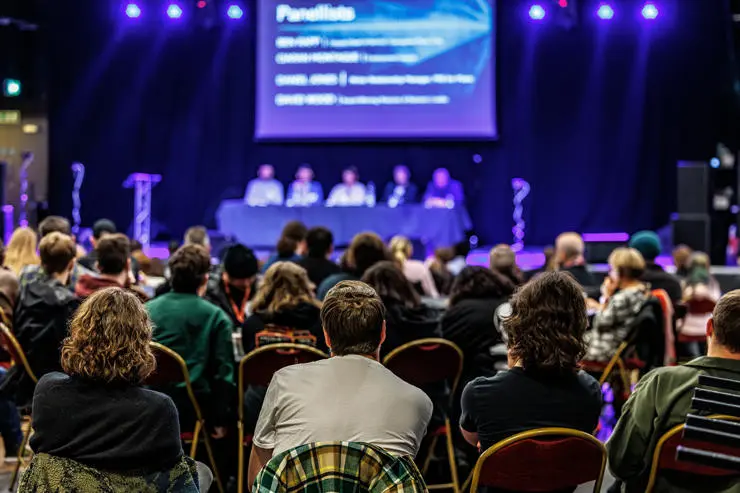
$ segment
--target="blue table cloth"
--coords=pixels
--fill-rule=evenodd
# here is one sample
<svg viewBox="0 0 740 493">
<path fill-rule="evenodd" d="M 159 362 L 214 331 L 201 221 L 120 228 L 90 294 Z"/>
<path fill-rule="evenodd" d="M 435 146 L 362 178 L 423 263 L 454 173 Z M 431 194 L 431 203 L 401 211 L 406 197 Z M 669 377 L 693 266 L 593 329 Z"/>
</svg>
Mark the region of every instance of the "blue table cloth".
<svg viewBox="0 0 740 493">
<path fill-rule="evenodd" d="M 335 207 L 291 208 L 279 206 L 267 207 L 249 207 L 240 200 L 228 200 L 221 203 L 216 215 L 219 230 L 224 234 L 233 236 L 240 242 L 251 247 L 273 247 L 279 238 L 283 226 L 290 220 L 300 220 L 309 227 L 324 226 L 333 231 L 336 245 L 348 245 L 355 234 L 365 231 L 373 231 L 386 241 L 394 235 L 402 235 L 414 240 L 418 240 L 431 247 L 450 246 L 464 239 L 464 232 L 472 228 L 470 218 L 465 208 L 445 209 L 427 209 L 420 205 L 408 205 L 396 208 L 379 205 L 373 208 L 363 207 Z"/>
</svg>

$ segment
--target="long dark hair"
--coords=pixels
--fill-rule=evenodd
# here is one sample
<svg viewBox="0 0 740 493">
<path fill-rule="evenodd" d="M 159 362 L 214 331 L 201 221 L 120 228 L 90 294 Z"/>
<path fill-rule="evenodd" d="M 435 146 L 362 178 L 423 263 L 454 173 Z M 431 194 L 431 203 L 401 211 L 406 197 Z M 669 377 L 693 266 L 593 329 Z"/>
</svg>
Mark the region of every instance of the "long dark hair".
<svg viewBox="0 0 740 493">
<path fill-rule="evenodd" d="M 508 278 L 483 267 L 475 266 L 468 266 L 462 270 L 453 283 L 450 295 L 449 305 L 452 306 L 465 299 L 473 299 L 506 298 L 512 295 L 516 289 L 516 285 Z"/>
<path fill-rule="evenodd" d="M 384 303 L 396 303 L 401 304 L 409 308 L 418 308 L 421 304 L 421 299 L 414 287 L 394 262 L 388 261 L 381 261 L 376 264 L 365 272 L 362 281 L 374 288 Z"/>
</svg>

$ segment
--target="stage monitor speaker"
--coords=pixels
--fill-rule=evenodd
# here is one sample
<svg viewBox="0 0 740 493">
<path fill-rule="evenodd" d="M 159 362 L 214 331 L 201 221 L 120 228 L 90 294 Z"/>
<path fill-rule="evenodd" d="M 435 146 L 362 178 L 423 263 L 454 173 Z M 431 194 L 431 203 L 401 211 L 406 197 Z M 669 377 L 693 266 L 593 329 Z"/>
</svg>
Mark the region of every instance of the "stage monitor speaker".
<svg viewBox="0 0 740 493">
<path fill-rule="evenodd" d="M 679 161 L 677 169 L 677 183 L 678 187 L 677 194 L 677 212 L 680 214 L 707 214 L 709 211 L 709 190 L 710 186 L 709 169 L 708 163 L 704 162 L 686 161 Z"/>
<path fill-rule="evenodd" d="M 674 245 L 686 245 L 697 251 L 710 252 L 711 248 L 711 222 L 709 214 L 673 214 L 671 222 L 672 230 L 672 239 Z"/>
</svg>

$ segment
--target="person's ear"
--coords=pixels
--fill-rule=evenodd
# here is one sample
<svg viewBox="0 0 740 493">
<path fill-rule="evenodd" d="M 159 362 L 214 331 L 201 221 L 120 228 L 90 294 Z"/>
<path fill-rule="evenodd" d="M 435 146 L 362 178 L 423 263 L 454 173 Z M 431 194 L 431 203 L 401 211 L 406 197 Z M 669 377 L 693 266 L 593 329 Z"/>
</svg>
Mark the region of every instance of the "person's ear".
<svg viewBox="0 0 740 493">
<path fill-rule="evenodd" d="M 386 338 L 386 321 L 384 320 L 382 324 L 382 327 L 380 337 L 380 343 L 381 345 L 385 342 Z"/>
<path fill-rule="evenodd" d="M 75 264 L 75 259 L 73 258 L 68 264 L 66 268 L 66 269 L 68 272 L 72 272 L 74 268 Z"/>
<path fill-rule="evenodd" d="M 125 269 L 127 272 L 131 270 L 131 258 L 129 255 L 126 260 L 126 269 Z"/>
<path fill-rule="evenodd" d="M 95 270 L 98 272 L 100 272 L 99 262 L 96 261 L 95 266 Z"/>
<path fill-rule="evenodd" d="M 326 344 L 329 349 L 331 350 L 332 346 L 330 337 L 325 329 L 324 331 L 323 329 L 324 339 Z"/>
<path fill-rule="evenodd" d="M 706 328 L 706 333 L 707 337 L 712 338 L 714 333 L 714 327 L 713 318 L 711 318 L 707 321 Z"/>
</svg>

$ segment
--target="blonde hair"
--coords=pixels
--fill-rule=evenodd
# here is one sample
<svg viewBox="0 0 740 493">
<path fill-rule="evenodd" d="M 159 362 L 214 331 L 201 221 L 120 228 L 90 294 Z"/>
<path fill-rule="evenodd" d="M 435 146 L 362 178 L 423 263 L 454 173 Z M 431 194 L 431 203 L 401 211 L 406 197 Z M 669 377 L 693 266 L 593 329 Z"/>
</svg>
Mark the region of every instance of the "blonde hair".
<svg viewBox="0 0 740 493">
<path fill-rule="evenodd" d="M 409 239 L 403 236 L 398 235 L 393 237 L 389 243 L 389 247 L 394 259 L 402 265 L 410 258 L 413 253 L 413 246 Z"/>
<path fill-rule="evenodd" d="M 13 233 L 6 249 L 4 265 L 17 275 L 20 275 L 21 270 L 28 265 L 36 265 L 40 264 L 40 259 L 37 253 L 37 235 L 33 230 L 27 227 L 23 227 L 16 229 Z"/>
<path fill-rule="evenodd" d="M 499 244 L 492 248 L 489 253 L 489 257 L 490 267 L 492 271 L 497 271 L 497 272 L 509 270 L 516 266 L 516 255 L 509 245 L 503 244 Z"/>
<path fill-rule="evenodd" d="M 277 312 L 287 308 L 293 308 L 302 303 L 312 304 L 317 307 L 321 306 L 320 302 L 315 299 L 313 292 L 314 287 L 308 277 L 306 270 L 294 263 L 281 261 L 273 264 L 266 272 L 253 301 L 251 307 L 253 312 Z"/>
<path fill-rule="evenodd" d="M 643 257 L 638 250 L 633 248 L 621 247 L 614 250 L 609 256 L 608 261 L 610 268 L 618 272 L 621 277 L 636 280 L 640 278 L 645 268 L 645 262 Z"/>
</svg>

